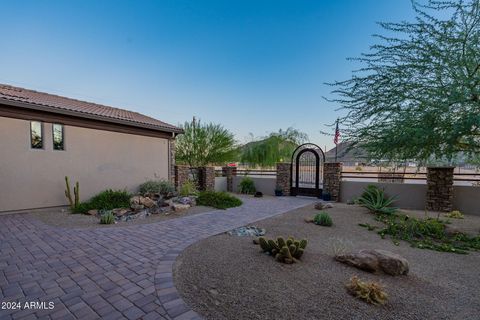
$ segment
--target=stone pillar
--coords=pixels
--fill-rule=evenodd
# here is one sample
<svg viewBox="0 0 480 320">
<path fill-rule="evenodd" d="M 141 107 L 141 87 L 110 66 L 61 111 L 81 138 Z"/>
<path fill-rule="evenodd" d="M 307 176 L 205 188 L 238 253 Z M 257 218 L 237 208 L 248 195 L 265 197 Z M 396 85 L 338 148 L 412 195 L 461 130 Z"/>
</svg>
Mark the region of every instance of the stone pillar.
<svg viewBox="0 0 480 320">
<path fill-rule="evenodd" d="M 332 201 L 338 201 L 340 198 L 340 189 L 341 181 L 342 163 L 324 163 L 323 174 L 323 193 L 329 193 Z"/>
<path fill-rule="evenodd" d="M 189 180 L 190 168 L 189 166 L 183 165 L 175 165 L 174 168 L 174 180 L 175 188 L 178 190 L 185 182 Z"/>
<path fill-rule="evenodd" d="M 453 179 L 454 167 L 427 167 L 427 185 L 426 206 L 426 210 L 450 212 L 453 208 Z"/>
<path fill-rule="evenodd" d="M 227 178 L 227 191 L 229 192 L 233 192 L 233 177 L 237 175 L 237 167 L 231 167 L 225 166 L 227 167 L 222 167 L 222 171 L 223 175 Z"/>
<path fill-rule="evenodd" d="M 215 187 L 215 168 L 206 166 L 204 167 L 200 167 L 198 168 L 199 178 L 199 190 L 204 191 L 214 191 Z"/>
<path fill-rule="evenodd" d="M 277 163 L 276 184 L 276 188 L 282 190 L 284 196 L 289 196 L 290 194 L 290 190 L 291 168 L 291 163 Z"/>
</svg>

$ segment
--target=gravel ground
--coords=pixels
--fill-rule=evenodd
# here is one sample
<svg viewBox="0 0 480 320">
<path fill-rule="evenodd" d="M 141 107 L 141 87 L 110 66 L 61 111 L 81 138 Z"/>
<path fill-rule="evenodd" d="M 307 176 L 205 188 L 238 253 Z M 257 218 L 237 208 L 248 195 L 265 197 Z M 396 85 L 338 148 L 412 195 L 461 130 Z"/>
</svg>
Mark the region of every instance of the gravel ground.
<svg viewBox="0 0 480 320">
<path fill-rule="evenodd" d="M 215 210 L 214 208 L 202 206 L 194 206 L 185 211 L 177 213 L 173 212 L 168 215 L 158 214 L 154 214 L 144 219 L 137 219 L 127 222 L 120 222 L 110 225 L 99 224 L 99 218 L 93 216 L 82 214 L 71 214 L 68 209 L 61 208 L 57 208 L 36 210 L 33 212 L 26 213 L 26 215 L 36 218 L 46 224 L 58 227 L 75 228 L 101 228 L 122 227 L 134 225 L 153 223 L 166 220 Z"/>
<path fill-rule="evenodd" d="M 388 239 L 383 240 L 373 231 L 360 227 L 357 223 L 375 224 L 373 217 L 360 207 L 335 204 L 335 208 L 328 210 L 335 224 L 329 228 L 303 222 L 304 218 L 313 216 L 317 211 L 310 206 L 258 222 L 256 226 L 268 229 L 266 237 L 272 237 L 293 235 L 297 238 L 307 238 L 309 243 L 301 262 L 291 265 L 280 264 L 261 252 L 258 246 L 253 245 L 251 237 L 239 237 L 223 234 L 208 238 L 189 247 L 177 258 L 174 270 L 175 285 L 189 306 L 208 319 L 423 319 L 480 319 L 480 252 L 473 252 L 467 255 L 459 255 L 412 248 L 404 241 L 397 247 Z M 338 243 L 338 238 L 347 243 L 348 250 L 371 249 L 385 249 L 399 254 L 407 258 L 410 264 L 410 272 L 408 276 L 395 277 L 371 274 L 333 261 L 333 243 Z M 388 304 L 382 307 L 372 306 L 351 296 L 346 292 L 345 285 L 354 274 L 363 279 L 379 281 L 384 285 L 389 296 Z M 466 227 L 480 231 L 480 217 L 469 216 L 464 220 L 451 219 L 453 225 Z M 408 212 L 413 215 L 424 216 L 424 212 Z"/>
</svg>

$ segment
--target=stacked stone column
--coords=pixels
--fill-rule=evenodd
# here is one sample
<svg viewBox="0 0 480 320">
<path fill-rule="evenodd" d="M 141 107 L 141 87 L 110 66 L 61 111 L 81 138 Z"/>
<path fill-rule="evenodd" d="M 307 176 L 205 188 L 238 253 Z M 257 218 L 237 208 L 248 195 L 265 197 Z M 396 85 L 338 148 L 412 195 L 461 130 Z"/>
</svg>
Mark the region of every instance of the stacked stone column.
<svg viewBox="0 0 480 320">
<path fill-rule="evenodd" d="M 432 211 L 439 211 L 448 212 L 452 211 L 453 203 L 453 179 L 454 167 L 429 167 L 427 170 L 427 186 L 426 209 Z"/>
<path fill-rule="evenodd" d="M 290 194 L 290 190 L 291 168 L 291 163 L 277 163 L 276 184 L 276 188 L 282 190 L 284 196 L 289 196 Z"/>
<path fill-rule="evenodd" d="M 233 177 L 237 175 L 237 168 L 235 167 L 231 167 L 225 166 L 227 167 L 222 167 L 222 171 L 223 175 L 227 178 L 227 191 L 229 192 L 233 192 Z"/>
<path fill-rule="evenodd" d="M 200 167 L 198 168 L 199 178 L 199 186 L 198 186 L 201 191 L 213 191 L 215 188 L 215 168 L 206 166 L 204 167 Z"/>
<path fill-rule="evenodd" d="M 323 193 L 329 193 L 332 201 L 339 201 L 340 197 L 341 176 L 342 168 L 342 163 L 324 163 L 323 180 Z"/>
<path fill-rule="evenodd" d="M 189 180 L 190 168 L 189 166 L 183 165 L 175 165 L 174 168 L 174 180 L 175 188 L 178 190 L 183 184 Z"/>
</svg>

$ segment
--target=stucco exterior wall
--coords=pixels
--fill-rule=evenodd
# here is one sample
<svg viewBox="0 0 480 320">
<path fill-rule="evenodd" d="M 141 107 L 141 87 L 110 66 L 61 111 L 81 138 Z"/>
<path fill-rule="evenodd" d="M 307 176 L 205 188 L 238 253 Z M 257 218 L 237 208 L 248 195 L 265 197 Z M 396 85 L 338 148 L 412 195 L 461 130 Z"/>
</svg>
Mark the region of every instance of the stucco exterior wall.
<svg viewBox="0 0 480 320">
<path fill-rule="evenodd" d="M 276 179 L 275 177 L 256 177 L 248 176 L 254 181 L 256 190 L 257 191 L 261 192 L 266 195 L 275 195 Z M 244 177 L 245 176 L 234 176 L 233 179 L 233 192 L 237 194 L 240 190 L 238 186 Z"/>
<path fill-rule="evenodd" d="M 424 210 L 426 203 L 427 185 L 423 184 L 410 184 L 388 183 L 362 182 L 352 181 L 341 181 L 340 201 L 345 202 L 359 196 L 368 185 L 373 184 L 385 189 L 385 192 L 390 196 L 396 196 L 396 201 L 393 206 L 406 209 L 411 209 Z M 453 210 L 459 210 L 464 214 L 476 215 L 480 216 L 480 187 L 464 186 L 458 186 L 454 185 L 453 190 Z"/>
<path fill-rule="evenodd" d="M 78 180 L 80 184 L 80 194 L 82 202 L 106 188 L 136 190 L 140 184 L 149 179 L 159 178 L 169 179 L 168 140 L 166 139 L 70 126 L 64 126 L 65 151 L 53 151 L 52 132 L 52 123 L 44 123 L 43 137 L 44 141 L 44 150 L 30 149 L 30 121 L 0 117 L 0 212 L 5 211 L 66 205 L 67 201 L 64 195 L 65 184 L 64 177 L 69 176 L 72 184 Z"/>
</svg>

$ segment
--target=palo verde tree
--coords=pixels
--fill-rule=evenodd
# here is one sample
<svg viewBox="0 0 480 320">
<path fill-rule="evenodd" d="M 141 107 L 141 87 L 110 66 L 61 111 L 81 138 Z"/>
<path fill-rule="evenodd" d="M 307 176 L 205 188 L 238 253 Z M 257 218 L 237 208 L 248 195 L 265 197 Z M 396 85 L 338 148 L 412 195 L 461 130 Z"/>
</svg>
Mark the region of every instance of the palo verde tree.
<svg viewBox="0 0 480 320">
<path fill-rule="evenodd" d="M 177 163 L 187 164 L 193 167 L 215 164 L 224 164 L 235 159 L 237 155 L 234 135 L 222 126 L 218 124 L 209 123 L 203 125 L 200 120 L 196 121 L 195 116 L 191 122 L 185 122 L 181 127 L 185 132 L 177 137 L 175 150 Z"/>
<path fill-rule="evenodd" d="M 480 0 L 458 1 L 431 1 L 424 3 L 412 2 L 416 15 L 415 22 L 381 23 L 386 35 L 375 35 L 379 43 L 372 46 L 370 52 L 355 60 L 363 65 L 349 80 L 331 83 L 334 88 L 333 92 L 338 97 L 328 101 L 334 101 L 347 111 L 345 116 L 340 119 L 343 140 L 363 147 L 372 157 L 395 160 L 412 159 L 424 162 L 434 159 L 443 159 L 450 160 L 459 154 L 472 158 L 480 153 Z"/>
<path fill-rule="evenodd" d="M 308 138 L 306 134 L 293 128 L 288 128 L 286 131 L 281 129 L 277 132 L 270 133 L 268 136 L 255 141 L 249 142 L 240 148 L 241 158 L 241 162 L 244 163 L 255 166 L 264 167 L 273 167 L 278 162 L 289 160 L 295 148 L 304 142 L 308 140 Z"/>
</svg>

